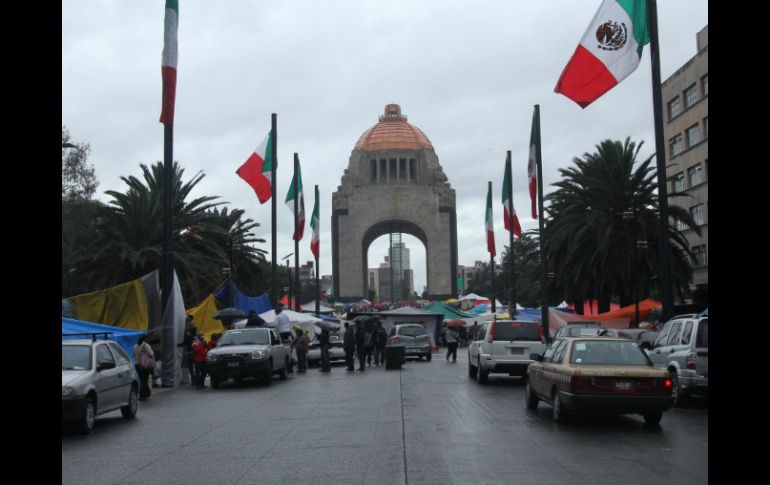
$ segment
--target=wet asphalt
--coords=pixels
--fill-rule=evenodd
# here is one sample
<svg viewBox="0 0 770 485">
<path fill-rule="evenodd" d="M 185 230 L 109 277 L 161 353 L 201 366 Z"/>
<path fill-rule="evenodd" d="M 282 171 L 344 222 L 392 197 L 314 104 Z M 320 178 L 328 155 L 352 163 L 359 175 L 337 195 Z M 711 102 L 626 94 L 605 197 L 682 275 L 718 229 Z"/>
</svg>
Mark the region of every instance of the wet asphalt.
<svg viewBox="0 0 770 485">
<path fill-rule="evenodd" d="M 218 389 L 197 390 L 189 386 L 157 390 L 150 400 L 141 402 L 136 420 L 124 420 L 117 411 L 98 417 L 92 434 L 81 436 L 62 430 L 62 484 L 299 484 L 587 484 L 703 484 L 708 482 L 708 404 L 696 398 L 686 407 L 666 411 L 659 427 L 644 427 L 642 416 L 574 416 L 565 424 L 553 423 L 550 406 L 542 402 L 534 413 L 525 409 L 523 384 L 513 377 L 492 374 L 484 387 L 467 377 L 467 349 L 459 349 L 457 363 L 446 362 L 442 354 L 434 354 L 432 362 L 410 360 L 400 371 L 371 367 L 362 372 L 347 373 L 343 364 L 334 364 L 331 373 L 321 373 L 315 367 L 282 381 L 276 376 L 268 388 L 255 381 L 227 382 Z"/>
</svg>

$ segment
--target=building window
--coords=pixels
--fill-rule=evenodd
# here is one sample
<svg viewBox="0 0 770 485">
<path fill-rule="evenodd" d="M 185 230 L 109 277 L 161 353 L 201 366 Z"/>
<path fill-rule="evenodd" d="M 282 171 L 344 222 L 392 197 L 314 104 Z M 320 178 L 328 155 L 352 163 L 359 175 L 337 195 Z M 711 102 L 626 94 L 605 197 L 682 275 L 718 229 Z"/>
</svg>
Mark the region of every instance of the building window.
<svg viewBox="0 0 770 485">
<path fill-rule="evenodd" d="M 688 147 L 692 147 L 701 141 L 700 128 L 699 124 L 696 124 L 686 129 L 686 135 Z"/>
<path fill-rule="evenodd" d="M 379 179 L 378 179 L 380 183 L 387 181 L 387 160 L 383 159 L 379 159 Z"/>
<path fill-rule="evenodd" d="M 694 105 L 697 100 L 697 93 L 696 86 L 697 85 L 693 84 L 684 91 L 685 109 L 688 109 Z"/>
<path fill-rule="evenodd" d="M 376 182 L 377 180 L 377 160 L 370 160 L 370 181 L 372 182 Z"/>
<path fill-rule="evenodd" d="M 678 96 L 672 100 L 668 103 L 668 107 L 669 121 L 670 121 L 677 117 L 681 113 L 681 109 L 680 100 Z"/>
<path fill-rule="evenodd" d="M 701 226 L 705 223 L 704 218 L 704 210 L 703 204 L 699 204 L 690 208 L 690 214 L 694 221 L 697 226 Z"/>
<path fill-rule="evenodd" d="M 398 180 L 397 175 L 397 160 L 395 159 L 389 159 L 389 163 L 390 171 L 389 181 L 395 182 Z"/>
<path fill-rule="evenodd" d="M 673 192 L 677 193 L 685 191 L 684 190 L 684 174 L 685 173 L 681 172 L 674 176 L 673 185 Z"/>
<path fill-rule="evenodd" d="M 677 220 L 676 225 L 676 229 L 681 232 L 681 231 L 685 231 L 688 230 L 688 226 L 687 225 L 684 221 L 680 220 Z"/>
<path fill-rule="evenodd" d="M 402 181 L 406 181 L 408 172 L 407 171 L 407 160 L 405 159 L 399 159 L 399 180 Z"/>
<path fill-rule="evenodd" d="M 410 180 L 414 180 L 413 181 L 417 179 L 417 161 L 414 159 L 409 159 L 409 176 Z"/>
<path fill-rule="evenodd" d="M 696 266 L 704 266 L 707 264 L 706 251 L 706 245 L 700 245 L 692 247 L 693 259 L 693 264 Z"/>
<path fill-rule="evenodd" d="M 708 136 L 708 117 L 707 117 L 703 119 L 704 129 L 704 137 L 707 138 Z"/>
<path fill-rule="evenodd" d="M 704 97 L 708 96 L 708 74 L 707 74 L 701 79 L 703 93 Z"/>
<path fill-rule="evenodd" d="M 689 186 L 693 187 L 702 183 L 703 181 L 703 173 L 702 168 L 700 164 L 692 167 L 688 169 Z"/>
<path fill-rule="evenodd" d="M 671 138 L 669 143 L 671 155 L 672 157 L 676 156 L 684 150 L 683 140 L 681 134 L 679 134 L 672 138 Z"/>
</svg>

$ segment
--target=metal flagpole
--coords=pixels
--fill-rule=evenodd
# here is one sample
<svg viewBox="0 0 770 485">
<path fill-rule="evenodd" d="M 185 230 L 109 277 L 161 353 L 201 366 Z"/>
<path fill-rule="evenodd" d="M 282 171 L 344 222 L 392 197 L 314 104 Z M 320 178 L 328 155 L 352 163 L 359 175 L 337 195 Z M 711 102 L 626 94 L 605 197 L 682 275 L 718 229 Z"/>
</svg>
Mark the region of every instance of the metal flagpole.
<svg viewBox="0 0 770 485">
<path fill-rule="evenodd" d="M 509 214 L 510 221 L 509 240 L 509 256 L 511 283 L 509 310 L 510 318 L 513 319 L 516 311 L 516 284 L 514 242 L 513 221 L 514 215 L 512 209 Z M 513 209 L 513 200 L 511 158 L 511 151 L 508 149 L 506 159 L 507 190 L 510 198 L 510 208 Z"/>
<path fill-rule="evenodd" d="M 542 178 L 542 164 L 539 105 L 534 105 L 533 128 L 535 132 L 538 196 L 539 220 L 541 276 L 541 284 L 543 295 L 543 300 L 541 304 L 541 319 L 546 343 L 550 342 L 548 306 L 549 297 L 547 273 L 546 240 L 544 225 L 543 183 Z"/>
<path fill-rule="evenodd" d="M 299 179 L 298 175 L 299 171 L 299 162 L 298 153 L 294 152 L 294 157 L 294 234 L 298 235 L 298 215 L 299 193 Z M 296 291 L 295 302 L 295 311 L 300 313 L 300 294 L 301 294 L 299 274 L 299 241 L 298 237 L 295 241 L 295 276 L 294 274 Z M 289 301 L 289 308 L 291 308 L 291 301 Z"/>
<path fill-rule="evenodd" d="M 277 233 L 276 200 L 276 189 L 277 179 L 276 175 L 277 165 L 277 115 L 272 112 L 271 119 L 271 130 L 270 134 L 272 151 L 271 156 L 272 160 L 271 169 L 271 176 L 272 206 L 271 210 L 272 228 L 272 259 L 271 270 L 272 292 L 272 304 L 273 308 L 277 307 L 279 296 L 278 290 L 277 261 Z"/>
<path fill-rule="evenodd" d="M 316 303 L 315 308 L 316 312 L 316 316 L 318 316 L 320 309 L 320 280 L 319 257 L 316 255 L 315 264 L 315 268 L 316 276 L 315 274 L 316 292 L 315 299 Z M 315 185 L 315 207 L 318 207 L 319 211 L 319 221 L 315 223 L 320 224 L 320 215 L 319 196 L 319 192 L 318 185 Z M 320 256 L 320 230 L 319 233 L 319 249 L 318 251 Z M 311 218 L 312 221 L 312 215 Z"/>
</svg>

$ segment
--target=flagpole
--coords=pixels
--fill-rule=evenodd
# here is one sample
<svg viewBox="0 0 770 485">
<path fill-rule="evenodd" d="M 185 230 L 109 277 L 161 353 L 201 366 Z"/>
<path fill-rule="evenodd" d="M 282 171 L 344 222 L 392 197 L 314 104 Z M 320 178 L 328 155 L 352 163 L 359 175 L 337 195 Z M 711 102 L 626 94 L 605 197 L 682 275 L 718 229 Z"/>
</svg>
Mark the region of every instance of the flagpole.
<svg viewBox="0 0 770 485">
<path fill-rule="evenodd" d="M 271 154 L 272 159 L 271 162 L 271 191 L 272 205 L 271 209 L 272 229 L 272 259 L 271 270 L 272 292 L 272 304 L 273 308 L 277 307 L 279 297 L 278 292 L 277 259 L 277 228 L 276 205 L 276 191 L 277 179 L 276 175 L 277 163 L 277 114 L 271 113 L 271 130 L 270 134 L 271 138 L 270 142 L 272 147 Z"/>
<path fill-rule="evenodd" d="M 541 273 L 541 284 L 543 295 L 543 300 L 541 304 L 541 318 L 546 344 L 550 342 L 550 337 L 548 307 L 549 296 L 548 287 L 547 272 L 546 241 L 544 223 L 545 213 L 544 215 L 543 198 L 542 161 L 540 127 L 540 116 L 539 105 L 535 104 L 534 109 L 533 126 L 535 126 L 536 159 L 537 171 L 539 222 L 539 239 L 540 251 Z"/>
<path fill-rule="evenodd" d="M 298 233 L 298 215 L 299 193 L 299 162 L 298 153 L 294 152 L 294 182 L 293 186 L 294 192 L 294 219 L 295 251 L 295 286 L 296 290 L 295 303 L 295 311 L 300 312 L 300 298 L 301 290 L 299 284 L 299 239 L 295 237 Z M 289 308 L 291 308 L 291 301 L 289 301 Z"/>
<path fill-rule="evenodd" d="M 490 252 L 491 283 L 492 292 L 491 303 L 492 313 L 494 314 L 496 313 L 495 292 L 495 272 L 494 255 Z M 491 201 L 492 187 L 492 183 L 490 180 L 488 183 L 488 193 Z"/>
<path fill-rule="evenodd" d="M 509 256 L 511 283 L 509 310 L 510 318 L 513 319 L 516 309 L 516 277 L 515 273 L 514 242 L 513 221 L 514 215 L 512 209 L 509 214 L 509 244 Z M 511 159 L 511 151 L 508 149 L 506 159 L 506 174 L 510 176 L 507 177 L 507 189 L 510 199 L 511 197 L 509 204 L 511 209 L 513 206 L 513 201 Z"/>
<path fill-rule="evenodd" d="M 320 271 L 319 267 L 320 245 L 320 230 L 319 232 L 319 255 L 316 255 L 315 262 L 315 267 L 316 273 L 315 277 L 316 289 L 316 294 L 315 299 L 316 303 L 315 308 L 317 317 L 320 312 Z M 319 198 L 319 192 L 318 185 L 315 185 L 315 207 L 319 207 L 319 213 L 320 215 Z M 312 236 L 311 238 L 311 245 L 312 243 Z M 311 216 L 311 222 L 312 220 L 312 214 Z"/>
<path fill-rule="evenodd" d="M 672 308 L 673 303 L 672 292 L 671 255 L 669 232 L 669 217 L 666 174 L 665 146 L 663 124 L 661 83 L 657 15 L 657 8 L 655 0 L 647 0 L 648 24 L 650 39 L 653 105 L 654 114 L 659 210 L 659 256 L 661 268 L 661 276 L 660 286 L 664 320 L 673 315 Z"/>
</svg>

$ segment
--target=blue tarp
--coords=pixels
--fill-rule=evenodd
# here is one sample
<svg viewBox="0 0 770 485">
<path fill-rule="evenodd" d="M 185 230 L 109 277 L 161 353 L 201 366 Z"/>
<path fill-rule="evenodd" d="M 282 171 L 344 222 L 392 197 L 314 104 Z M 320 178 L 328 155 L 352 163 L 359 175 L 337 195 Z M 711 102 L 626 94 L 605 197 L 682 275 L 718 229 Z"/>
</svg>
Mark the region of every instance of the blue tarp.
<svg viewBox="0 0 770 485">
<path fill-rule="evenodd" d="M 231 307 L 238 308 L 246 314 L 253 309 L 258 315 L 273 309 L 270 299 L 267 293 L 257 297 L 250 297 L 240 292 L 235 284 L 229 282 L 213 295 L 225 307 Z"/>
<path fill-rule="evenodd" d="M 140 335 L 145 335 L 145 332 L 83 321 L 62 317 L 62 340 L 81 339 L 88 339 L 88 336 L 77 336 L 69 337 L 64 334 L 95 332 L 113 332 L 113 334 L 109 335 L 109 339 L 118 343 L 127 353 L 133 362 L 133 348 L 138 341 Z M 104 335 L 98 335 L 97 339 L 103 339 Z"/>
</svg>

